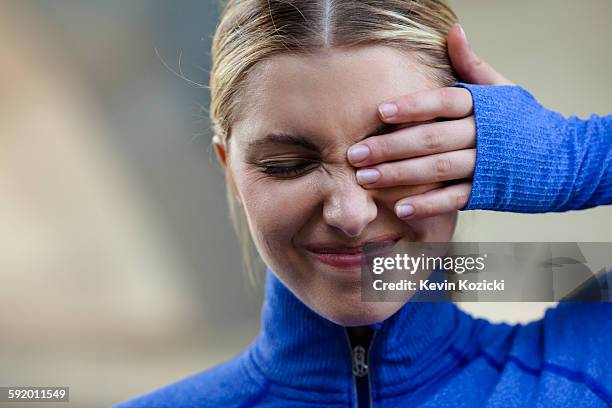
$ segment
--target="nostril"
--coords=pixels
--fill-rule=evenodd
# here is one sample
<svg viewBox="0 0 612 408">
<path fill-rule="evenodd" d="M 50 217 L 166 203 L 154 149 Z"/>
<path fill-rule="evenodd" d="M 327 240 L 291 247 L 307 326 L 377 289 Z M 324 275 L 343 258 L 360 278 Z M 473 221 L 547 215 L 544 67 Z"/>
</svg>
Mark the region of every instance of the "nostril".
<svg viewBox="0 0 612 408">
<path fill-rule="evenodd" d="M 342 229 L 345 235 L 352 238 L 359 236 L 363 230 L 363 228 L 356 227 L 351 229 L 347 228 L 344 228 Z"/>
</svg>

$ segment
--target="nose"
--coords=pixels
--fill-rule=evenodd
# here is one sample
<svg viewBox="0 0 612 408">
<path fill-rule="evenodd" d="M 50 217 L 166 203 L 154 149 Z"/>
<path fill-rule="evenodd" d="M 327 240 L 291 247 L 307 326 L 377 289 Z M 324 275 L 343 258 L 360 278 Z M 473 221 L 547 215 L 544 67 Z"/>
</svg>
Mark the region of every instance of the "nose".
<svg viewBox="0 0 612 408">
<path fill-rule="evenodd" d="M 331 188 L 323 208 L 323 217 L 326 223 L 341 230 L 349 237 L 355 237 L 360 235 L 368 224 L 376 218 L 378 209 L 372 195 L 365 189 L 358 184 L 354 174 L 354 170 L 349 170 L 350 176 L 337 180 Z"/>
</svg>

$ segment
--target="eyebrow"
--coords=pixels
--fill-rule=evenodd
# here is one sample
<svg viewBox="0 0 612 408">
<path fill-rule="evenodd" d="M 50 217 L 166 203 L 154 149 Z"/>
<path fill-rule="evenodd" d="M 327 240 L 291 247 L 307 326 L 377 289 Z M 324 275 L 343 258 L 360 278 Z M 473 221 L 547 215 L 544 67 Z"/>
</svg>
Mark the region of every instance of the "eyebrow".
<svg viewBox="0 0 612 408">
<path fill-rule="evenodd" d="M 263 138 L 248 143 L 248 148 L 254 148 L 265 145 L 272 144 L 296 145 L 304 147 L 311 150 L 319 150 L 317 146 L 307 138 L 301 135 L 294 134 L 282 132 L 275 133 L 270 133 Z"/>
<path fill-rule="evenodd" d="M 248 148 L 254 148 L 270 144 L 289 145 L 297 145 L 313 151 L 319 151 L 319 147 L 308 138 L 302 135 L 283 132 L 273 132 L 258 140 L 252 141 L 248 144 Z M 380 122 L 374 130 L 370 132 L 359 140 L 358 142 L 362 141 L 370 137 L 387 133 L 393 130 L 398 125 Z"/>
</svg>

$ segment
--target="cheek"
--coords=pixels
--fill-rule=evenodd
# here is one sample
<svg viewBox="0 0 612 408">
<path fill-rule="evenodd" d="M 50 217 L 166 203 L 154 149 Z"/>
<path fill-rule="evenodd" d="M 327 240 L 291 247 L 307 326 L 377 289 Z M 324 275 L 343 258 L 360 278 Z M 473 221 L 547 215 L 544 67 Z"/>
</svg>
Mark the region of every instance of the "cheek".
<svg viewBox="0 0 612 408">
<path fill-rule="evenodd" d="M 237 190 L 240 195 L 253 237 L 260 251 L 270 254 L 276 253 L 280 250 L 286 250 L 291 244 L 293 239 L 304 226 L 316 216 L 316 212 L 319 207 L 319 193 L 315 185 L 304 178 L 300 178 L 289 180 L 281 180 L 273 179 L 258 172 L 247 171 L 236 175 L 235 179 Z"/>
<path fill-rule="evenodd" d="M 407 222 L 416 233 L 416 237 L 415 241 L 422 242 L 447 242 L 451 240 L 454 234 L 458 215 L 458 211 L 455 211 L 450 213 L 432 217 L 425 218 L 420 220 L 410 221 Z"/>
</svg>

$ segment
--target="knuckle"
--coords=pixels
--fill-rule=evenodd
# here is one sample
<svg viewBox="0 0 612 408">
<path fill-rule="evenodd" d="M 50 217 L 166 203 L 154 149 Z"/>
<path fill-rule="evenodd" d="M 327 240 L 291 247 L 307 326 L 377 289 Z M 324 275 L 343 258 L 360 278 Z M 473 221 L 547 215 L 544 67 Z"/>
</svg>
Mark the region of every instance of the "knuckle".
<svg viewBox="0 0 612 408">
<path fill-rule="evenodd" d="M 441 149 L 442 145 L 442 136 L 438 130 L 430 127 L 429 129 L 424 132 L 423 137 L 423 144 L 425 148 L 429 151 Z"/>
<path fill-rule="evenodd" d="M 455 104 L 455 95 L 453 91 L 453 89 L 446 88 L 442 88 L 441 90 L 440 88 L 439 100 L 440 106 L 442 110 L 447 111 L 452 110 Z"/>
<path fill-rule="evenodd" d="M 455 209 L 460 209 L 466 206 L 468 199 L 468 195 L 466 192 L 463 191 L 459 192 L 455 195 Z"/>
<path fill-rule="evenodd" d="M 437 159 L 433 162 L 433 168 L 435 173 L 439 176 L 443 176 L 449 173 L 452 167 L 452 165 L 450 159 L 446 157 L 441 158 Z"/>
<path fill-rule="evenodd" d="M 435 213 L 435 208 L 433 202 L 429 201 L 422 203 L 422 212 L 421 212 L 424 217 L 429 217 L 434 215 Z"/>
<path fill-rule="evenodd" d="M 372 143 L 371 150 L 374 158 L 379 159 L 385 158 L 389 157 L 392 152 L 391 148 L 390 148 L 388 139 L 385 137 L 377 137 L 374 143 Z"/>
<path fill-rule="evenodd" d="M 416 98 L 415 98 L 411 95 L 407 95 L 405 96 L 399 100 L 399 109 L 400 113 L 413 112 L 418 108 L 418 102 Z"/>
<path fill-rule="evenodd" d="M 393 185 L 397 184 L 401 181 L 401 177 L 399 169 L 395 166 L 389 166 L 385 169 L 386 175 L 387 176 L 382 178 L 386 184 L 393 184 Z"/>
<path fill-rule="evenodd" d="M 392 165 L 383 166 L 379 169 L 382 175 L 379 184 L 386 185 L 396 185 L 401 183 L 401 172 L 398 166 Z"/>
</svg>

